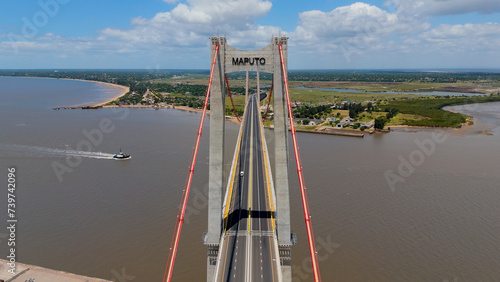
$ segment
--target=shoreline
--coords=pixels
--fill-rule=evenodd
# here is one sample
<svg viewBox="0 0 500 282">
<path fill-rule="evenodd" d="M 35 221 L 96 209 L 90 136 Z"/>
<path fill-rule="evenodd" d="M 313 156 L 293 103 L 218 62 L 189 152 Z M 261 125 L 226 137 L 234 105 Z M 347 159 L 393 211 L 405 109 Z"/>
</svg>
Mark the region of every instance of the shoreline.
<svg viewBox="0 0 500 282">
<path fill-rule="evenodd" d="M 399 125 L 387 126 L 388 130 L 386 129 L 382 131 L 367 131 L 363 132 L 359 131 L 331 128 L 321 128 L 318 130 L 314 130 L 296 129 L 296 132 L 303 133 L 315 134 L 330 135 L 352 137 L 364 137 L 365 134 L 371 134 L 380 132 L 383 133 L 390 133 L 394 128 L 394 132 L 408 132 L 408 133 L 426 130 L 451 130 L 461 132 L 466 132 L 474 128 L 473 116 L 470 118 L 471 123 L 462 124 L 461 128 L 447 127 L 431 127 L 419 126 Z M 204 109 L 196 109 L 185 106 L 177 106 L 169 105 L 166 107 L 156 107 L 152 105 L 106 105 L 108 106 L 100 105 L 95 108 L 142 108 L 165 109 L 173 109 L 182 111 L 202 113 Z M 237 124 L 242 124 L 235 116 L 230 118 L 226 118 L 226 120 Z M 81 106 L 77 107 L 64 108 L 67 109 L 81 109 L 84 107 Z M 210 110 L 206 110 L 206 114 L 210 115 Z M 271 129 L 271 127 L 265 127 Z"/>
<path fill-rule="evenodd" d="M 357 132 L 352 130 L 334 129 L 325 128 L 321 128 L 318 130 L 296 129 L 295 130 L 296 132 L 305 133 L 315 134 L 328 135 L 342 136 L 349 137 L 354 137 L 363 138 L 366 133 L 370 134 L 370 132 L 360 132 L 362 131 Z"/>
<path fill-rule="evenodd" d="M 79 106 L 71 107 L 56 107 L 53 109 L 88 109 L 125 107 L 134 108 L 152 108 L 159 109 L 170 108 L 185 111 L 202 113 L 204 109 L 196 109 L 185 106 L 174 106 L 170 105 L 167 107 L 157 107 L 150 105 L 105 105 L 111 102 L 119 99 L 130 91 L 130 87 L 106 82 L 90 80 L 67 78 L 35 77 L 29 76 L 22 76 L 21 78 L 55 79 L 80 81 L 94 83 L 109 87 L 122 90 L 119 94 L 102 102 L 93 104 L 83 104 Z M 467 122 L 461 125 L 461 127 L 432 127 L 420 126 L 396 125 L 388 126 L 389 132 L 393 129 L 399 132 L 413 132 L 423 130 L 442 130 L 467 131 L 473 128 L 475 123 L 474 121 L 474 117 L 470 117 Z M 311 130 L 301 129 L 296 132 L 306 133 L 332 135 L 363 137 L 366 133 L 370 134 L 374 132 L 354 132 L 352 130 L 346 131 L 348 130 L 336 129 L 334 133 L 333 130 L 327 130 L 323 129 L 319 130 Z M 236 117 L 226 118 L 226 120 L 238 124 L 242 124 Z M 11 77 L 16 78 L 21 76 L 0 76 L 1 77 Z M 442 109 L 451 112 L 457 112 L 452 110 Z M 210 115 L 210 109 L 205 112 Z"/>
<path fill-rule="evenodd" d="M 118 99 L 125 95 L 126 94 L 130 91 L 130 87 L 125 86 L 111 83 L 91 80 L 78 79 L 68 78 L 60 78 L 44 77 L 22 76 L 0 76 L 0 77 L 19 78 L 33 78 L 44 79 L 65 80 L 80 81 L 94 83 L 102 85 L 116 89 L 118 88 L 122 90 L 119 95 L 118 95 L 103 102 L 95 104 L 83 104 L 79 107 L 89 105 L 97 107 L 103 106 L 108 103 Z M 59 108 L 65 108 L 63 107 L 56 107 Z"/>
<path fill-rule="evenodd" d="M 79 79 L 65 78 L 49 78 L 47 79 L 68 80 L 78 81 L 89 82 L 94 83 L 109 87 L 116 89 L 120 89 L 123 91 L 120 94 L 103 102 L 95 104 L 82 104 L 82 106 L 89 105 L 93 106 L 94 107 L 100 107 L 110 102 L 117 100 L 129 92 L 130 92 L 130 87 L 125 86 L 111 83 L 98 81 L 90 80 Z M 36 78 L 38 77 L 34 77 L 32 78 Z"/>
<path fill-rule="evenodd" d="M 191 108 L 187 106 L 174 106 L 170 105 L 166 107 L 157 107 L 150 105 L 109 105 L 105 106 L 99 106 L 102 108 L 143 108 L 164 109 L 173 109 L 183 111 L 202 113 L 203 113 L 203 109 L 197 109 Z M 231 118 L 227 118 L 224 120 L 233 122 L 237 124 L 241 124 L 241 122 L 235 117 L 230 116 L 232 117 Z M 210 115 L 210 110 L 207 110 L 205 114 Z"/>
<path fill-rule="evenodd" d="M 105 101 L 101 103 L 95 104 L 92 106 L 103 106 L 113 101 L 117 100 L 125 95 L 129 92 L 130 92 L 130 87 L 109 83 L 103 82 L 98 82 L 96 81 L 95 83 L 101 84 L 109 87 L 118 88 L 122 90 L 122 92 L 118 95 Z M 87 80 L 83 80 L 81 81 L 85 81 Z M 90 81 L 93 82 L 95 81 Z"/>
</svg>

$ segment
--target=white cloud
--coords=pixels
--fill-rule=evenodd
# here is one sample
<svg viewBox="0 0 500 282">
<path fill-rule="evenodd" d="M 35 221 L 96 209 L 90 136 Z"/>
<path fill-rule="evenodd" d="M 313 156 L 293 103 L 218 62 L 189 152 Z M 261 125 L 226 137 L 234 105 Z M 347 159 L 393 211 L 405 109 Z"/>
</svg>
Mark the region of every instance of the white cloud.
<svg viewBox="0 0 500 282">
<path fill-rule="evenodd" d="M 484 24 L 475 24 L 453 25 L 443 24 L 423 34 L 423 36 L 428 38 L 451 39 L 459 39 L 475 37 L 481 37 L 500 36 L 500 23 L 486 23 Z"/>
<path fill-rule="evenodd" d="M 484 24 L 473 24 L 455 25 L 443 24 L 433 29 L 421 34 L 420 38 L 425 41 L 443 49 L 449 50 L 468 51 L 482 49 L 486 49 L 491 50 L 500 48 L 500 23 L 486 23 Z"/>
<path fill-rule="evenodd" d="M 255 24 L 258 19 L 267 15 L 272 7 L 270 0 L 183 0 L 162 0 L 172 5 L 167 12 L 160 12 L 151 18 L 138 17 L 131 20 L 131 28 L 104 28 L 97 37 L 67 37 L 49 32 L 28 39 L 20 35 L 0 34 L 0 59 L 10 61 L 13 66 L 19 58 L 43 58 L 44 62 L 57 62 L 59 58 L 65 58 L 69 67 L 140 67 L 144 64 L 155 65 L 160 63 L 163 68 L 182 67 L 192 68 L 205 67 L 209 62 L 209 36 L 219 34 L 226 37 L 232 46 L 243 49 L 255 49 L 268 45 L 271 37 L 280 33 L 289 36 L 290 63 L 299 62 L 298 67 L 352 68 L 361 67 L 414 67 L 415 62 L 421 67 L 431 66 L 442 59 L 457 65 L 463 60 L 463 65 L 470 65 L 482 59 L 481 65 L 491 65 L 498 61 L 497 53 L 500 48 L 500 23 L 467 24 L 455 25 L 442 24 L 432 29 L 427 20 L 431 15 L 473 12 L 493 12 L 499 10 L 500 1 L 479 0 L 475 1 L 453 0 L 453 5 L 447 0 L 388 0 L 386 8 L 359 2 L 327 11 L 311 10 L 298 14 L 300 22 L 292 32 L 281 31 L 280 27 Z M 70 65 L 79 61 L 83 65 Z"/>
<path fill-rule="evenodd" d="M 280 32 L 283 33 L 279 27 L 269 26 L 262 26 L 258 25 L 256 26 L 249 26 L 248 29 L 243 30 L 235 31 L 227 38 L 229 44 L 237 48 L 243 49 L 247 48 L 250 49 L 254 49 L 266 46 L 270 44 L 271 40 L 271 36 L 277 36 Z"/>
<path fill-rule="evenodd" d="M 399 14 L 403 14 L 412 15 L 418 17 L 436 15 L 452 15 L 470 13 L 475 12 L 483 14 L 488 14 L 498 12 L 500 12 L 500 1 L 496 0 L 421 0 L 388 0 L 386 3 L 387 6 L 394 5 L 397 9 Z"/>
<path fill-rule="evenodd" d="M 133 28 L 129 30 L 112 28 L 107 28 L 101 31 L 100 40 L 118 39 L 141 44 L 162 44 L 168 46 L 205 46 L 208 41 L 207 37 L 221 32 L 223 34 L 239 34 L 246 31 L 253 33 L 262 28 L 256 27 L 254 23 L 256 19 L 265 15 L 269 12 L 272 6 L 271 2 L 259 0 L 216 0 L 212 1 L 198 0 L 189 0 L 188 4 L 180 3 L 171 11 L 158 13 L 152 19 L 136 18 L 131 21 Z"/>
<path fill-rule="evenodd" d="M 176 67 L 184 66 L 188 63 L 192 67 L 200 67 L 205 65 L 203 60 L 198 59 L 209 58 L 208 51 L 209 37 L 216 34 L 227 35 L 229 43 L 239 47 L 256 48 L 269 44 L 270 34 L 280 32 L 276 27 L 255 25 L 255 21 L 269 12 L 272 6 L 271 1 L 261 0 L 189 0 L 177 4 L 170 11 L 157 13 L 153 18 L 145 18 L 139 17 L 131 20 L 132 28 L 127 29 L 113 28 L 106 28 L 100 31 L 98 37 L 60 37 L 50 33 L 27 39 L 19 35 L 5 36 L 0 35 L 0 50 L 3 55 L 10 54 L 33 57 L 43 54 L 47 57 L 59 58 L 68 54 L 68 58 L 87 57 L 86 63 L 92 61 L 101 66 L 106 61 L 111 62 L 110 58 L 116 58 L 125 53 L 130 54 L 125 58 L 121 57 L 118 64 L 127 66 L 127 61 L 136 60 L 129 66 L 140 64 L 149 59 Z M 198 57 L 196 62 L 191 61 Z"/>
<path fill-rule="evenodd" d="M 317 11 L 318 10 L 304 12 L 299 14 L 301 22 L 293 33 L 294 41 L 301 45 L 316 49 L 313 51 L 327 52 L 338 51 L 337 48 L 346 49 L 344 48 L 356 49 L 360 54 L 363 50 L 378 49 L 383 49 L 387 43 L 382 42 L 383 38 L 394 35 L 400 36 L 426 30 L 431 26 L 428 23 L 385 11 L 375 6 L 359 2 L 351 5 L 337 8 L 329 12 Z"/>
</svg>

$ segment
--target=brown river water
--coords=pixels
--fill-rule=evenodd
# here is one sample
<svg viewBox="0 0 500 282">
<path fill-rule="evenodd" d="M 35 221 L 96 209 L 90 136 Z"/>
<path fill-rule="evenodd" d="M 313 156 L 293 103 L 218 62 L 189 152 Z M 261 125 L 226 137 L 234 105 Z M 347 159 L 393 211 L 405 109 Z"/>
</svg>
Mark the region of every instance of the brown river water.
<svg viewBox="0 0 500 282">
<path fill-rule="evenodd" d="M 17 261 L 115 281 L 162 281 L 180 198 L 201 114 L 170 109 L 141 109 L 51 110 L 56 106 L 67 106 L 106 100 L 117 94 L 115 90 L 89 82 L 19 78 L 0 78 L 0 178 L 6 190 L 7 167 L 17 168 Z M 418 129 L 394 129 L 392 133 L 367 135 L 363 138 L 302 134 L 298 136 L 323 281 L 500 281 L 500 103 L 450 107 L 475 117 L 475 125 L 460 130 Z M 174 272 L 174 281 L 206 281 L 206 249 L 200 238 L 207 227 L 206 194 L 208 175 L 208 119 L 197 163 L 193 187 Z M 305 228 L 294 160 L 290 161 L 292 228 L 299 240 L 292 250 L 293 281 L 312 281 Z M 227 122 L 227 149 L 228 171 L 239 125 Z M 115 161 L 109 158 L 121 148 L 132 155 L 131 161 Z M 3 259 L 7 254 L 6 229 L 0 232 L 0 248 Z M 7 196 L 0 192 L 0 211 L 6 213 Z M 266 130 L 267 140 L 272 151 L 273 131 Z"/>
</svg>

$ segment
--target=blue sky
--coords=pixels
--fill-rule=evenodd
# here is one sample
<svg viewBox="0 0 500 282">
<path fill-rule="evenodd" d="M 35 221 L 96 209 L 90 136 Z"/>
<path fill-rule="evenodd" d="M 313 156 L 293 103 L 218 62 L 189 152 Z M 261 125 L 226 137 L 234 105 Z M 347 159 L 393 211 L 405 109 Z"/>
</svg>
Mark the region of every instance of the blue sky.
<svg viewBox="0 0 500 282">
<path fill-rule="evenodd" d="M 209 69 L 209 37 L 218 33 L 226 35 L 230 45 L 242 49 L 257 49 L 270 43 L 270 37 L 281 33 L 289 37 L 289 69 L 365 69 L 500 68 L 500 0 L 388 0 L 357 2 L 353 1 L 245 0 L 99 0 L 49 0 L 17 1 L 0 0 L 0 69 L 23 68 L 61 68 Z"/>
</svg>

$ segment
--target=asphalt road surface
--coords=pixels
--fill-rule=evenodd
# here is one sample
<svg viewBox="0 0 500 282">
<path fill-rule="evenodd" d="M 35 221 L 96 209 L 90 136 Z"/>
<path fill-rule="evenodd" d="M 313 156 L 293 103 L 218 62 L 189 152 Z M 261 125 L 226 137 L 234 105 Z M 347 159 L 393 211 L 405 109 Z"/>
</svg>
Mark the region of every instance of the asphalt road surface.
<svg viewBox="0 0 500 282">
<path fill-rule="evenodd" d="M 230 194 L 228 215 L 224 222 L 224 228 L 225 232 L 222 244 L 219 250 L 219 259 L 217 264 L 216 281 L 278 281 L 281 276 L 277 248 L 277 240 L 273 233 L 274 225 L 274 214 L 272 206 L 272 197 L 270 188 L 267 183 L 266 168 L 261 124 L 259 120 L 261 116 L 256 95 L 250 95 L 248 106 L 242 122 L 243 130 L 240 142 L 239 155 L 234 179 L 229 181 L 234 181 L 233 189 Z"/>
</svg>

